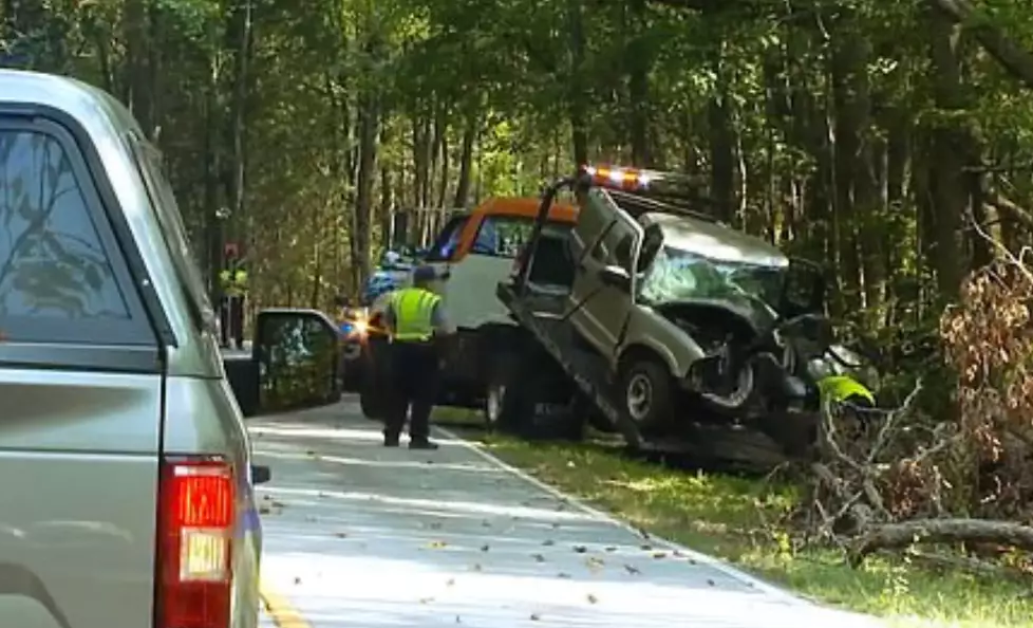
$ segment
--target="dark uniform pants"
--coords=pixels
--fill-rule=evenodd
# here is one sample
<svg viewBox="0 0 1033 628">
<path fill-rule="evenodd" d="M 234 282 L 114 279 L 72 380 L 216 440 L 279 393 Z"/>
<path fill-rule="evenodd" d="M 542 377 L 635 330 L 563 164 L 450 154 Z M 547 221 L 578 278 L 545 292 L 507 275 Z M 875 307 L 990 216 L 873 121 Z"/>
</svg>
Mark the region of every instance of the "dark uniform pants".
<svg viewBox="0 0 1033 628">
<path fill-rule="evenodd" d="M 439 357 L 437 347 L 429 342 L 393 342 L 390 346 L 390 393 L 385 421 L 384 438 L 390 441 L 398 439 L 408 417 L 410 421 L 409 433 L 412 441 L 425 443 L 429 438 L 429 417 L 437 396 L 439 369 Z"/>
<path fill-rule="evenodd" d="M 221 320 L 222 342 L 223 346 L 230 346 L 231 339 L 239 349 L 243 349 L 244 325 L 244 296 L 224 296 L 223 305 L 221 309 Z"/>
</svg>

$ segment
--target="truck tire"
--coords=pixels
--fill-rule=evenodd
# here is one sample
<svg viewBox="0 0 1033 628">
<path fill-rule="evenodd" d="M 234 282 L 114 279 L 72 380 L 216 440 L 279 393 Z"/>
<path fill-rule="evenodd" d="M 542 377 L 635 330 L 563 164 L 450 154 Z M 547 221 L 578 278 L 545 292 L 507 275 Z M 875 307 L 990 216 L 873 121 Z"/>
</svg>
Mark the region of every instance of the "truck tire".
<svg viewBox="0 0 1033 628">
<path fill-rule="evenodd" d="M 517 357 L 512 354 L 504 354 L 499 356 L 495 364 L 489 372 L 487 380 L 483 412 L 485 427 L 488 431 L 511 431 L 519 422 L 519 414 L 522 408 L 519 399 L 520 395 L 525 394 L 514 375 L 517 370 Z"/>
<path fill-rule="evenodd" d="M 535 346 L 510 346 L 509 350 L 496 355 L 489 372 L 485 409 L 485 421 L 488 428 L 529 440 L 580 440 L 583 434 L 584 416 L 569 411 L 543 415 L 538 412 L 539 404 L 563 405 L 569 398 L 569 393 L 564 397 L 562 388 L 557 390 L 557 367 L 545 353 Z"/>
<path fill-rule="evenodd" d="M 639 427 L 639 431 L 648 431 L 663 427 L 669 423 L 673 415 L 673 399 L 670 376 L 667 367 L 656 360 L 648 357 L 635 357 L 622 369 L 620 398 L 623 412 Z"/>
</svg>

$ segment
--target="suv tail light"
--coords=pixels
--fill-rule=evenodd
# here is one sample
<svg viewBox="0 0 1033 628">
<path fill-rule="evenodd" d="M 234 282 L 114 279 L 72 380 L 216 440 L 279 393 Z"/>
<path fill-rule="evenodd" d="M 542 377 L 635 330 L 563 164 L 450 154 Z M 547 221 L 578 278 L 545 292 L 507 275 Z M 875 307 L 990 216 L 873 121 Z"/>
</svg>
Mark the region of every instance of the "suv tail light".
<svg viewBox="0 0 1033 628">
<path fill-rule="evenodd" d="M 196 459 L 177 458 L 164 460 L 161 470 L 159 504 L 158 597 L 158 628 L 227 628 L 230 624 L 232 581 L 232 545 L 236 520 L 235 486 L 233 469 L 226 461 L 208 458 Z"/>
</svg>

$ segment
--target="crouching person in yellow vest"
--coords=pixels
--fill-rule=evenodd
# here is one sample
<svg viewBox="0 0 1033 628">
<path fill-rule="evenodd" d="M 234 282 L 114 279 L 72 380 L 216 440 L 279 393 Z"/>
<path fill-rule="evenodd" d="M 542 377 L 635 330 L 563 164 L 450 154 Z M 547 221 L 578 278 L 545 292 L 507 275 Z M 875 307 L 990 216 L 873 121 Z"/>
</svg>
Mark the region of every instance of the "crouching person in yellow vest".
<svg viewBox="0 0 1033 628">
<path fill-rule="evenodd" d="M 247 273 L 236 260 L 231 260 L 229 268 L 224 270 L 220 273 L 220 281 L 223 297 L 221 311 L 221 338 L 223 347 L 229 347 L 231 340 L 241 351 L 244 347 L 244 310 L 248 280 Z"/>
<path fill-rule="evenodd" d="M 452 334 L 440 297 L 428 288 L 437 275 L 433 267 L 421 266 L 414 271 L 412 287 L 400 289 L 392 294 L 384 316 L 391 338 L 390 357 L 390 392 L 385 420 L 384 445 L 388 447 L 398 447 L 401 432 L 409 418 L 410 449 L 437 449 L 438 445 L 430 440 L 430 415 L 437 396 L 440 364 L 443 356 L 443 340 Z"/>
</svg>

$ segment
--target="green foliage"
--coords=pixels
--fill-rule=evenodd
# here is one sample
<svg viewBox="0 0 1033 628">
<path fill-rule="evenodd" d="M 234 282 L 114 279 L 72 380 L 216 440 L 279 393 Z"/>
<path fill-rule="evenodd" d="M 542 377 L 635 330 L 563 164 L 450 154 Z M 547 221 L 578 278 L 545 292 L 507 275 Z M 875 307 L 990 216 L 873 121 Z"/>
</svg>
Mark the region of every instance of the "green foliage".
<svg viewBox="0 0 1033 628">
<path fill-rule="evenodd" d="M 1028 588 L 1018 582 L 939 571 L 923 566 L 913 551 L 896 560 L 872 560 L 856 570 L 848 566 L 836 550 L 801 547 L 782 523 L 800 495 L 793 488 L 772 482 L 713 474 L 681 472 L 630 460 L 609 449 L 595 445 L 542 446 L 500 437 L 484 439 L 487 450 L 537 477 L 609 511 L 637 527 L 722 558 L 774 582 L 783 584 L 823 602 L 884 617 L 893 628 L 925 627 L 930 628 L 1018 628 L 1029 624 Z M 644 551 L 657 551 L 646 544 Z"/>
</svg>

